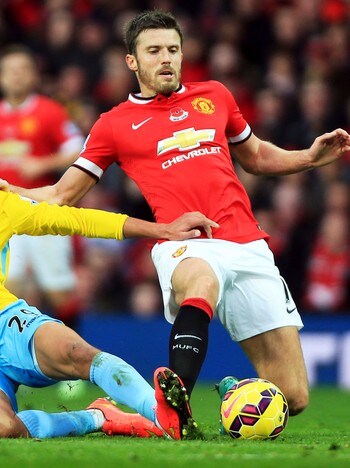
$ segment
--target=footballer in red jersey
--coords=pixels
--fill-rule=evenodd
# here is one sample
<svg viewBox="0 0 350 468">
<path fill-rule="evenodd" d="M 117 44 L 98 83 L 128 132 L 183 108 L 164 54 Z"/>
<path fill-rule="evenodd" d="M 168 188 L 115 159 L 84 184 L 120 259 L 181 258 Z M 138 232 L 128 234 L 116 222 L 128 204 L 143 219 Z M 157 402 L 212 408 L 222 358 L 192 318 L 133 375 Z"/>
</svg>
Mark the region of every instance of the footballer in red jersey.
<svg viewBox="0 0 350 468">
<path fill-rule="evenodd" d="M 115 162 L 136 182 L 153 211 L 155 218 L 158 222 L 166 222 L 191 209 L 200 211 L 220 223 L 220 228 L 213 233 L 214 238 L 243 243 L 268 237 L 260 228 L 252 213 L 248 197 L 234 170 L 228 144 L 242 143 L 250 137 L 251 129 L 243 118 L 231 93 L 221 84 L 214 81 L 199 83 L 188 83 L 182 86 L 169 97 L 165 96 L 151 97 L 147 99 L 131 94 L 127 102 L 121 104 L 102 116 L 92 129 L 79 158 L 73 165 L 88 171 L 99 179 L 109 165 Z"/>
<path fill-rule="evenodd" d="M 0 64 L 0 86 L 4 98 L 0 102 L 0 176 L 11 183 L 30 188 L 54 183 L 57 179 L 57 172 L 67 168 L 76 158 L 80 151 L 83 140 L 81 132 L 70 120 L 63 106 L 49 98 L 36 93 L 38 77 L 34 59 L 26 48 L 19 46 L 13 46 L 2 52 Z M 52 313 L 67 321 L 73 326 L 74 317 L 78 311 L 79 307 L 73 291 L 75 284 L 75 276 L 72 265 L 72 242 L 71 238 L 45 236 L 40 238 L 34 238 L 27 236 L 14 236 L 11 240 L 11 261 L 8 281 L 10 288 L 20 296 L 28 298 L 25 279 L 33 272 L 33 278 L 45 300 L 49 303 Z"/>
<path fill-rule="evenodd" d="M 0 171 L 3 178 L 15 184 L 30 188 L 54 183 L 57 178 L 54 168 L 45 170 L 45 163 L 49 164 L 50 159 L 59 153 L 67 157 L 66 165 L 70 165 L 71 155 L 75 156 L 80 150 L 83 138 L 80 131 L 70 119 L 62 105 L 44 96 L 36 94 L 31 94 L 18 106 L 13 106 L 5 99 L 0 102 Z M 43 168 L 38 170 L 38 175 L 26 174 L 26 165 L 32 163 L 34 159 Z"/>
<path fill-rule="evenodd" d="M 169 367 L 181 377 L 190 395 L 206 356 L 210 320 L 215 313 L 233 340 L 238 342 L 254 366 L 259 377 L 274 382 L 286 395 L 291 416 L 299 413 L 308 405 L 308 381 L 298 331 L 303 325 L 299 313 L 286 284 L 280 276 L 267 242 L 267 234 L 261 230 L 252 213 L 247 195 L 236 176 L 229 152 L 229 144 L 239 164 L 248 172 L 257 175 L 285 175 L 326 165 L 340 158 L 350 147 L 350 135 L 341 128 L 317 137 L 308 150 L 287 151 L 257 137 L 241 114 L 231 93 L 218 82 L 181 83 L 181 69 L 183 36 L 180 26 L 171 14 L 157 10 L 142 12 L 129 22 L 125 29 L 126 65 L 135 73 L 140 87 L 140 94 L 131 94 L 127 101 L 102 116 L 91 130 L 80 156 L 55 185 L 29 190 L 13 187 L 15 191 L 39 200 L 45 199 L 62 204 L 75 203 L 90 189 L 114 161 L 136 182 L 147 199 L 158 222 L 169 220 L 186 211 L 199 210 L 220 225 L 211 238 L 156 243 L 152 250 L 152 257 L 157 270 L 162 291 L 166 318 L 173 324 L 169 342 Z"/>
</svg>

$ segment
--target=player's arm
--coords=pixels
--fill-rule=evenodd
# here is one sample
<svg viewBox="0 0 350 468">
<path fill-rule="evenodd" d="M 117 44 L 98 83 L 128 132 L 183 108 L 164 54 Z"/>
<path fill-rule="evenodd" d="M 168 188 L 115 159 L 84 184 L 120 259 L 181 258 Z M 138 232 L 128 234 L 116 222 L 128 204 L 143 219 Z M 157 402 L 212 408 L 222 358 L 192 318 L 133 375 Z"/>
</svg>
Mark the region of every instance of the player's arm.
<svg viewBox="0 0 350 468">
<path fill-rule="evenodd" d="M 89 237 L 115 238 L 120 240 L 124 238 L 123 229 L 127 215 L 108 212 L 100 210 L 79 208 L 64 206 L 52 205 L 45 202 L 37 202 L 27 198 L 23 198 L 17 194 L 10 192 L 0 192 L 0 209 L 2 218 L 10 225 L 13 234 L 26 234 L 34 236 L 49 235 L 70 235 L 77 234 Z"/>
<path fill-rule="evenodd" d="M 12 227 L 13 234 L 25 234 L 37 236 L 49 234 L 54 235 L 70 235 L 77 234 L 89 237 L 96 237 L 116 239 L 121 240 L 125 237 L 151 237 L 174 240 L 181 240 L 200 236 L 199 226 L 205 230 L 211 238 L 211 228 L 219 226 L 198 212 L 185 214 L 170 224 L 157 224 L 134 218 L 130 218 L 126 215 L 108 212 L 101 210 L 53 205 L 44 202 L 38 203 L 28 199 L 24 199 L 16 194 L 1 192 L 0 197 L 0 206 L 4 216 Z"/>
<path fill-rule="evenodd" d="M 0 180 L 0 189 L 10 191 L 37 201 L 46 201 L 49 203 L 61 205 L 73 205 L 83 197 L 96 183 L 96 179 L 90 175 L 79 169 L 74 167 L 69 167 L 56 184 L 49 186 L 40 187 L 32 189 L 26 189 L 22 187 L 12 185 L 1 179 Z"/>
<path fill-rule="evenodd" d="M 285 175 L 303 171 L 326 165 L 340 158 L 345 152 L 350 150 L 350 136 L 344 129 L 337 129 L 329 133 L 326 133 L 316 138 L 310 149 L 289 151 L 276 146 L 269 142 L 261 140 L 253 134 L 243 143 L 231 146 L 231 151 L 233 155 L 238 161 L 244 170 L 250 173 L 258 175 Z"/>
<path fill-rule="evenodd" d="M 29 179 L 35 179 L 45 174 L 51 173 L 59 171 L 60 172 L 64 171 L 68 167 L 77 159 L 80 153 L 80 149 L 73 152 L 64 153 L 60 152 L 43 157 L 37 158 L 38 157 L 28 156 L 23 159 L 23 163 L 21 167 L 21 175 Z"/>
<path fill-rule="evenodd" d="M 219 228 L 218 224 L 207 218 L 201 212 L 190 212 L 184 214 L 169 224 L 155 223 L 149 222 L 135 218 L 129 217 L 126 220 L 124 226 L 124 237 L 148 237 L 158 239 L 179 240 L 183 240 L 191 238 L 199 237 L 201 234 L 200 228 L 206 232 L 208 238 L 212 238 L 212 228 Z"/>
</svg>

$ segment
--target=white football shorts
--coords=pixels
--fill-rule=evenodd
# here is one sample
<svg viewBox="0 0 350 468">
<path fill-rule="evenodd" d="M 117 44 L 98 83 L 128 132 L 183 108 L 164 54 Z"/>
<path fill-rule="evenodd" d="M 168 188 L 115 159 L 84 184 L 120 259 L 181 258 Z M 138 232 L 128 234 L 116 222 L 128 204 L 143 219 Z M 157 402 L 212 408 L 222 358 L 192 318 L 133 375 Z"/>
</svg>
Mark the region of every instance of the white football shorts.
<svg viewBox="0 0 350 468">
<path fill-rule="evenodd" d="M 43 290 L 50 291 L 57 291 L 70 290 L 74 288 L 76 284 L 76 277 L 72 266 L 73 256 L 73 252 L 72 239 L 68 236 L 57 236 L 47 235 L 38 237 L 23 235 L 18 236 L 16 235 L 10 239 L 10 262 L 8 279 L 24 280 L 28 274 L 28 270 L 32 272 L 38 284 Z"/>
<path fill-rule="evenodd" d="M 259 240 L 248 243 L 242 244 L 216 239 L 193 239 L 185 241 L 168 241 L 155 245 L 152 250 L 152 258 L 157 270 L 163 297 L 165 317 L 170 323 L 174 322 L 179 308 L 175 303 L 171 281 L 174 270 L 181 261 L 190 257 L 201 258 L 207 262 L 216 274 L 219 284 L 219 295 L 215 312 L 233 340 L 238 342 L 270 330 L 287 326 L 296 326 L 299 330 L 304 326 L 290 292 L 287 286 L 274 262 L 273 255 L 265 240 Z"/>
</svg>

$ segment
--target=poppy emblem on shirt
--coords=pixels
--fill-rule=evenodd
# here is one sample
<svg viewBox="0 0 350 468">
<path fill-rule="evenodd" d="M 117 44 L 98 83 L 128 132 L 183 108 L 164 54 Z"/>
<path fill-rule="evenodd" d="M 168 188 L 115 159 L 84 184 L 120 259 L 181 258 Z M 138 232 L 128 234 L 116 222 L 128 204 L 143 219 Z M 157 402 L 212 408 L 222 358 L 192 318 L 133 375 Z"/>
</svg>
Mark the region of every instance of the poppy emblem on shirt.
<svg viewBox="0 0 350 468">
<path fill-rule="evenodd" d="M 173 258 L 177 258 L 184 254 L 184 253 L 187 249 L 187 245 L 183 246 L 177 249 L 172 255 Z"/>
<path fill-rule="evenodd" d="M 194 109 L 199 112 L 205 114 L 209 115 L 214 113 L 215 111 L 215 106 L 211 100 L 206 98 L 200 97 L 196 97 L 191 103 Z"/>
<path fill-rule="evenodd" d="M 187 118 L 189 113 L 179 107 L 175 107 L 170 110 L 170 115 L 169 119 L 174 122 L 179 121 L 181 121 Z"/>
</svg>

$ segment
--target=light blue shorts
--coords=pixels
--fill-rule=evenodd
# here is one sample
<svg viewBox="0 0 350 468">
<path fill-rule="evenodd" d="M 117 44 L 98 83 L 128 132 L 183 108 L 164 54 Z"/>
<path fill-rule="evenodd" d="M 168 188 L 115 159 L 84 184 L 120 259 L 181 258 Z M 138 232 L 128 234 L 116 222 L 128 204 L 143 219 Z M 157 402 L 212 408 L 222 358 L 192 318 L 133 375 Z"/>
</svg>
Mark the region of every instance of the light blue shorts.
<svg viewBox="0 0 350 468">
<path fill-rule="evenodd" d="M 32 387 L 43 387 L 51 385 L 58 381 L 45 376 L 41 371 L 38 365 L 35 354 L 33 336 L 37 329 L 46 322 L 61 322 L 41 313 L 37 308 L 29 306 L 24 300 L 19 300 L 0 312 L 0 388 L 10 399 L 14 410 L 17 411 L 17 406 L 15 394 L 20 384 Z"/>
</svg>

